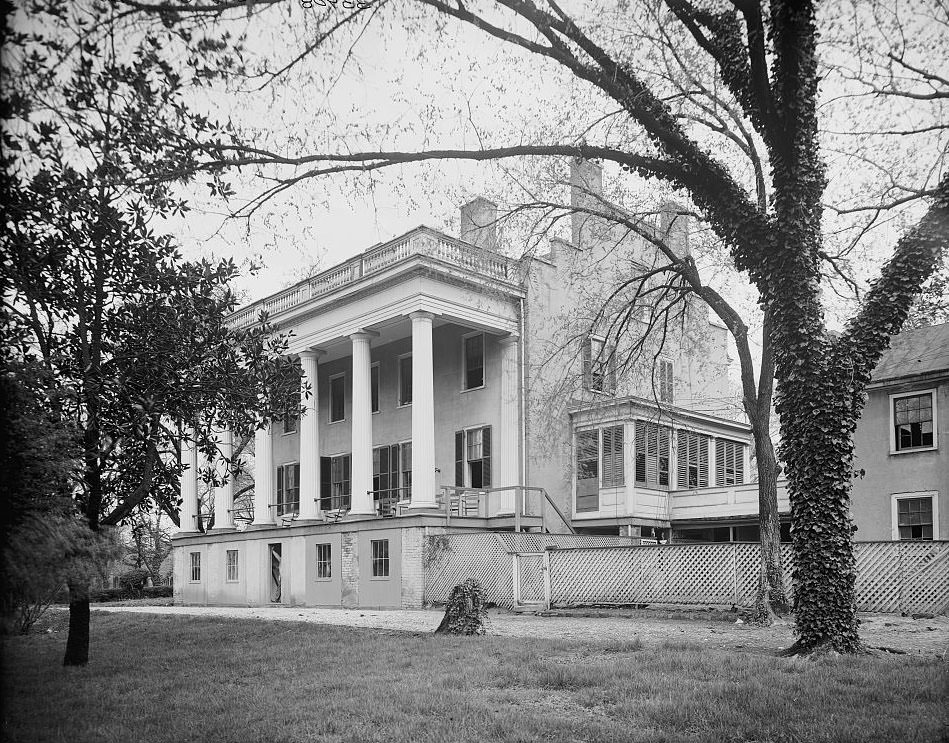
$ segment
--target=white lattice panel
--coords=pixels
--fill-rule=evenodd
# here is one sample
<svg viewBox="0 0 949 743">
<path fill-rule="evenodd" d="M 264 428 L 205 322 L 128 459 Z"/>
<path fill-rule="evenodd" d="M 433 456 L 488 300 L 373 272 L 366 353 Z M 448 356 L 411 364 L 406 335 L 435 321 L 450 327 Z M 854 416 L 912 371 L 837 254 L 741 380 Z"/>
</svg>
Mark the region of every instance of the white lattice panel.
<svg viewBox="0 0 949 743">
<path fill-rule="evenodd" d="M 425 554 L 433 557 L 425 566 L 425 603 L 441 603 L 447 601 L 454 586 L 469 578 L 474 578 L 480 582 L 484 592 L 485 600 L 509 608 L 513 607 L 513 584 L 511 559 L 506 547 L 495 533 L 478 532 L 462 534 L 454 534 L 437 537 L 429 537 Z M 438 545 L 439 549 L 433 549 L 433 544 Z"/>
<path fill-rule="evenodd" d="M 904 542 L 900 544 L 900 562 L 903 579 L 901 583 L 900 610 L 907 613 L 920 612 L 938 614 L 949 614 L 949 543 Z"/>
</svg>

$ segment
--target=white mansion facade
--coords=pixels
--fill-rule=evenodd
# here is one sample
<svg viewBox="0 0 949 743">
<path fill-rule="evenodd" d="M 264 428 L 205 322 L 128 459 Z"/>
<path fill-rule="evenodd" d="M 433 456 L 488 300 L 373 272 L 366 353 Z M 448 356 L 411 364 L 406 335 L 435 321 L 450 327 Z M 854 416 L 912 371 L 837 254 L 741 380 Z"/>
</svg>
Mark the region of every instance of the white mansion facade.
<svg viewBox="0 0 949 743">
<path fill-rule="evenodd" d="M 757 486 L 752 482 L 749 426 L 724 415 L 730 400 L 726 330 L 710 322 L 706 307 L 692 306 L 670 328 L 661 348 L 648 341 L 639 357 L 626 364 L 623 344 L 596 313 L 611 289 L 657 260 L 647 242 L 575 215 L 572 241 L 553 240 L 549 254 L 514 261 L 496 251 L 495 205 L 478 198 L 461 209 L 461 239 L 422 226 L 239 311 L 231 319 L 236 327 L 255 323 L 263 310 L 281 331 L 292 331 L 289 352 L 299 359 L 304 376 L 303 415 L 260 428 L 253 442 L 253 505 L 235 504 L 233 479 L 214 493 L 213 529 L 200 503 L 197 453 L 183 444 L 181 531 L 175 538 L 175 598 L 187 603 L 323 605 L 373 607 L 422 605 L 426 538 L 447 530 L 525 530 L 620 535 L 639 540 L 756 538 Z M 600 171 L 593 163 L 574 163 L 574 199 L 598 188 Z M 660 225 L 685 250 L 688 238 L 681 219 Z M 642 324 L 634 317 L 623 334 L 633 338 Z M 225 431 L 221 452 L 227 457 L 233 444 Z M 781 511 L 788 510 L 782 488 Z"/>
</svg>

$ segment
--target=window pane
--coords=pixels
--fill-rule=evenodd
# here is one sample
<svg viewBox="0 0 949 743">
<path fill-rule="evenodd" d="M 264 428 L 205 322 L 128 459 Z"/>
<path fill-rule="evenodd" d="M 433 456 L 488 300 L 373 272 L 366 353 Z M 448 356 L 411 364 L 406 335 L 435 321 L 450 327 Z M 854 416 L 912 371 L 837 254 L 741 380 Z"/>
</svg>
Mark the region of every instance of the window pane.
<svg viewBox="0 0 949 743">
<path fill-rule="evenodd" d="M 330 380 L 330 421 L 333 422 L 345 419 L 345 376 L 339 376 Z"/>
<path fill-rule="evenodd" d="M 412 356 L 406 356 L 399 359 L 399 378 L 400 382 L 399 405 L 406 405 L 412 403 Z"/>
<path fill-rule="evenodd" d="M 484 337 L 482 333 L 465 339 L 464 345 L 465 365 L 465 389 L 471 389 L 479 387 L 484 384 Z"/>
</svg>

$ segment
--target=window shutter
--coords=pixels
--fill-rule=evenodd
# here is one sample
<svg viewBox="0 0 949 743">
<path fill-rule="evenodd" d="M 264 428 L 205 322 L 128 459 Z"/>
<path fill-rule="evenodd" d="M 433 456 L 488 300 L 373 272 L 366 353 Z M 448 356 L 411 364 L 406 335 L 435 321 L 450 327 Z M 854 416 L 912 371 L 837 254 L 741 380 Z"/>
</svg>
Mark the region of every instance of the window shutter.
<svg viewBox="0 0 949 743">
<path fill-rule="evenodd" d="M 658 485 L 669 486 L 669 464 L 670 442 L 670 429 L 664 426 L 654 426 L 657 442 L 656 462 L 657 470 L 657 476 L 656 480 Z"/>
<path fill-rule="evenodd" d="M 698 438 L 699 456 L 698 464 L 699 470 L 699 487 L 708 487 L 709 483 L 709 439 L 705 435 Z"/>
<path fill-rule="evenodd" d="M 464 469 L 465 447 L 465 435 L 463 431 L 458 431 L 455 435 L 455 485 L 459 487 L 464 487 Z"/>
<path fill-rule="evenodd" d="M 658 432 L 656 426 L 648 424 L 646 430 L 646 480 L 648 484 L 654 485 L 658 483 Z"/>
<path fill-rule="evenodd" d="M 635 433 L 636 461 L 636 465 L 635 478 L 636 482 L 645 484 L 646 480 L 646 424 L 641 421 L 636 421 Z"/>
<path fill-rule="evenodd" d="M 613 439 L 612 428 L 605 428 L 601 430 L 602 444 L 601 448 L 602 468 L 602 483 L 604 487 L 612 487 L 613 478 L 612 439 Z"/>
<path fill-rule="evenodd" d="M 482 428 L 482 485 L 487 488 L 492 486 L 491 473 L 491 454 L 492 450 L 491 443 L 491 426 Z"/>
<path fill-rule="evenodd" d="M 592 339 L 588 336 L 584 339 L 582 348 L 583 362 L 583 384 L 585 389 L 592 389 L 593 384 L 592 365 Z"/>
<path fill-rule="evenodd" d="M 320 506 L 322 510 L 331 510 L 331 457 L 320 457 L 320 496 L 321 502 Z"/>
<path fill-rule="evenodd" d="M 616 350 L 614 347 L 609 356 L 607 364 L 607 378 L 604 390 L 611 394 L 615 394 L 617 385 L 617 375 Z"/>
<path fill-rule="evenodd" d="M 281 508 L 285 501 L 285 493 L 284 470 L 284 466 L 277 466 L 277 498 L 278 514 L 281 514 Z"/>
<path fill-rule="evenodd" d="M 724 459 L 725 455 L 725 442 L 717 438 L 716 443 L 716 486 L 720 487 L 725 485 L 725 463 Z"/>
<path fill-rule="evenodd" d="M 677 452 L 677 487 L 681 489 L 688 487 L 688 452 L 689 434 L 681 429 L 678 433 Z"/>
<path fill-rule="evenodd" d="M 734 465 L 735 477 L 735 484 L 739 485 L 743 484 L 744 474 L 744 446 L 738 444 L 734 444 L 734 453 L 735 461 Z"/>
</svg>

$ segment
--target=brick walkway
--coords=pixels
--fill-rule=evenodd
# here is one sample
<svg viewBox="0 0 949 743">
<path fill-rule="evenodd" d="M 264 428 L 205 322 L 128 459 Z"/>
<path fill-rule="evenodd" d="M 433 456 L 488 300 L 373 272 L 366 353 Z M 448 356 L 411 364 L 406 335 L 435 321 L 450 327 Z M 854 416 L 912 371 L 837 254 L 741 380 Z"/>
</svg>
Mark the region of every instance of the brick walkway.
<svg viewBox="0 0 949 743">
<path fill-rule="evenodd" d="M 757 628 L 725 622 L 651 618 L 642 616 L 568 617 L 548 617 L 524 614 L 490 613 L 487 633 L 492 635 L 603 643 L 640 639 L 649 647 L 667 642 L 686 643 L 718 648 L 775 650 L 789 646 L 793 641 L 793 632 L 790 626 Z M 442 611 L 376 610 L 357 610 L 279 607 L 214 607 L 130 606 L 118 607 L 96 606 L 93 610 L 154 614 L 309 622 L 332 625 L 432 633 L 441 620 Z M 915 620 L 895 615 L 861 614 L 861 636 L 870 647 L 882 647 L 909 653 L 949 657 L 949 616 Z"/>
</svg>

